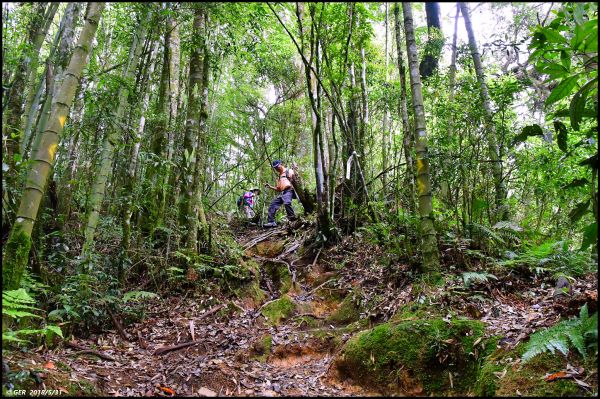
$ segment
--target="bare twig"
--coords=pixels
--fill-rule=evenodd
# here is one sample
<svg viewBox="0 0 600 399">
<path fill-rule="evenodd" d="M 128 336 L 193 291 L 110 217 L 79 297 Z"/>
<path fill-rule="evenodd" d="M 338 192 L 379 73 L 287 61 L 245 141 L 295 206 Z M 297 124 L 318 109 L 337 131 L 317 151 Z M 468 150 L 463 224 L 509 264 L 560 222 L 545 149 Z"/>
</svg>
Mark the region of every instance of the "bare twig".
<svg viewBox="0 0 600 399">
<path fill-rule="evenodd" d="M 65 341 L 66 345 L 73 348 L 78 349 L 80 350 L 72 355 L 87 354 L 92 354 L 97 356 L 103 359 L 112 361 L 116 361 L 116 359 L 111 356 L 96 350 L 89 349 L 70 341 Z"/>
<path fill-rule="evenodd" d="M 307 296 L 312 294 L 314 293 L 321 288 L 327 284 L 333 281 L 335 281 L 335 279 L 330 279 L 323 283 L 318 286 L 306 294 Z"/>
</svg>

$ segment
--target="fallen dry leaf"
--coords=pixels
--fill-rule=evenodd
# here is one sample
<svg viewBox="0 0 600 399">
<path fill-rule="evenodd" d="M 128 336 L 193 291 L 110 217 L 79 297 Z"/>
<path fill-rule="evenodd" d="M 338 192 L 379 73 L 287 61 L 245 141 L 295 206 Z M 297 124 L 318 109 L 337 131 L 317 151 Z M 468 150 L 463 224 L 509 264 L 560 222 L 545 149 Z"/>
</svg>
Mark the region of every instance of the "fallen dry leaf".
<svg viewBox="0 0 600 399">
<path fill-rule="evenodd" d="M 570 378 L 573 376 L 564 371 L 560 371 L 555 373 L 554 373 L 544 376 L 544 380 L 548 382 L 555 381 L 553 380 L 559 379 Z"/>
<path fill-rule="evenodd" d="M 173 396 L 177 393 L 175 391 L 170 388 L 166 387 L 159 387 L 159 389 L 168 394 Z"/>
</svg>

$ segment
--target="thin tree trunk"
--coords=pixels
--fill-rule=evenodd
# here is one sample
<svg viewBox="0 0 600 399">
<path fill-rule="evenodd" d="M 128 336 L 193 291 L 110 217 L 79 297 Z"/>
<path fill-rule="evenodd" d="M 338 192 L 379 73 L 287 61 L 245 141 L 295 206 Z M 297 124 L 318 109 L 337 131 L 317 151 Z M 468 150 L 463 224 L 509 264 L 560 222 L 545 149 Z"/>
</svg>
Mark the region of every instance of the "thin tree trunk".
<svg viewBox="0 0 600 399">
<path fill-rule="evenodd" d="M 112 167 L 114 154 L 114 146 L 118 143 L 120 130 L 113 127 L 110 127 L 105 137 L 104 141 L 97 174 L 91 189 L 89 201 L 87 222 L 85 230 L 85 240 L 81 254 L 87 255 L 93 246 L 94 238 L 103 199 L 105 194 L 105 190 Z M 146 22 L 143 17 L 137 31 L 132 39 L 132 43 L 129 54 L 129 59 L 122 72 L 122 80 L 127 81 L 132 80 L 140 58 L 147 31 Z M 124 125 L 123 119 L 128 102 L 129 90 L 127 87 L 120 87 L 118 95 L 118 106 L 115 115 L 115 120 Z"/>
<path fill-rule="evenodd" d="M 497 137 L 495 125 L 493 118 L 493 112 L 487 86 L 485 79 L 484 71 L 471 23 L 468 5 L 464 2 L 459 3 L 464 20 L 469 40 L 469 43 L 477 77 L 480 88 L 480 93 L 485 113 L 485 125 L 487 136 L 488 149 L 495 189 L 495 200 L 497 220 L 506 220 L 509 215 L 508 208 L 505 203 L 507 192 L 503 178 L 502 165 L 499 148 L 497 144 Z"/>
<path fill-rule="evenodd" d="M 33 157 L 31 168 L 26 181 L 24 192 L 15 222 L 4 250 L 3 263 L 3 290 L 17 289 L 20 285 L 20 280 L 29 258 L 29 252 L 31 245 L 31 235 L 39 208 L 54 161 L 59 140 L 63 128 L 80 79 L 80 75 L 85 65 L 85 61 L 90 50 L 105 3 L 89 3 L 85 23 L 67 69 L 63 83 L 54 103 L 48 126 L 41 141 L 40 151 Z"/>
<path fill-rule="evenodd" d="M 29 115 L 32 109 L 32 105 L 36 96 L 37 90 L 35 84 L 39 59 L 39 53 L 50 26 L 53 20 L 59 5 L 59 3 L 50 3 L 44 18 L 43 22 L 36 31 L 32 41 L 33 49 L 32 57 L 28 68 L 28 72 L 26 88 L 27 96 L 21 122 L 21 130 L 24 131 L 29 119 Z M 67 11 L 74 6 L 69 7 L 70 3 L 65 11 L 65 15 L 68 15 Z"/>
<path fill-rule="evenodd" d="M 403 6 L 404 22 L 411 88 L 415 120 L 416 154 L 417 176 L 419 203 L 421 248 L 423 258 L 422 271 L 435 279 L 439 273 L 439 250 L 437 244 L 432 205 L 432 196 L 429 169 L 429 161 L 427 151 L 427 137 L 424 108 L 419 69 L 417 49 L 414 33 L 412 10 L 410 3 L 404 2 Z"/>
<path fill-rule="evenodd" d="M 398 3 L 395 3 L 394 9 L 397 52 L 397 59 L 400 82 L 400 87 L 401 93 L 399 105 L 399 113 L 402 119 L 403 141 L 403 147 L 406 163 L 407 170 L 405 180 L 405 186 L 408 187 L 408 208 L 412 213 L 415 209 L 415 198 L 416 194 L 415 183 L 415 164 L 412 155 L 413 141 L 412 133 L 410 128 L 408 112 L 406 83 L 404 62 L 403 61 L 399 8 Z"/>
</svg>

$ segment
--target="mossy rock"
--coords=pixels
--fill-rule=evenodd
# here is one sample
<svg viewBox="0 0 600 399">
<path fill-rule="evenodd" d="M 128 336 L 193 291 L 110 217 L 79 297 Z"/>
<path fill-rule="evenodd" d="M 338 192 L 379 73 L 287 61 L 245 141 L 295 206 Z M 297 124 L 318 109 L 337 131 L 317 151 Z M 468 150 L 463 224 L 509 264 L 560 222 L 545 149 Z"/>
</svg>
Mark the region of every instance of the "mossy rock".
<svg viewBox="0 0 600 399">
<path fill-rule="evenodd" d="M 285 245 L 287 241 L 285 240 L 281 240 L 277 241 L 265 241 L 258 243 L 255 247 L 256 254 L 262 257 L 273 258 L 277 256 L 283 252 Z"/>
<path fill-rule="evenodd" d="M 267 294 L 260 287 L 260 275 L 258 263 L 252 260 L 249 260 L 245 262 L 241 261 L 241 266 L 247 270 L 252 277 L 250 281 L 245 284 L 239 289 L 235 291 L 236 296 L 241 299 L 245 307 L 250 308 L 254 308 L 260 305 L 267 298 Z"/>
<path fill-rule="evenodd" d="M 272 345 L 272 336 L 269 334 L 264 334 L 255 341 L 252 345 L 251 350 L 250 359 L 255 359 L 261 362 L 265 362 L 268 358 L 271 353 Z"/>
<path fill-rule="evenodd" d="M 267 320 L 269 324 L 275 325 L 279 325 L 282 320 L 287 319 L 295 313 L 296 307 L 295 303 L 288 295 L 284 295 L 284 296 L 268 304 L 262 308 L 261 313 Z"/>
<path fill-rule="evenodd" d="M 468 320 L 454 320 L 449 323 L 441 319 L 414 320 L 397 323 L 390 322 L 362 332 L 350 339 L 342 349 L 342 353 L 336 360 L 336 367 L 342 376 L 349 376 L 357 383 L 378 389 L 384 394 L 417 395 L 426 395 L 447 394 L 456 395 L 468 392 L 477 378 L 481 357 L 489 346 L 483 340 L 484 324 L 478 321 Z M 452 383 L 449 376 L 452 372 Z"/>
<path fill-rule="evenodd" d="M 487 358 L 482 366 L 479 376 L 474 386 L 474 395 L 479 396 L 512 396 L 555 397 L 593 395 L 583 390 L 571 379 L 560 379 L 550 382 L 544 381 L 543 376 L 566 369 L 567 363 L 575 367 L 581 366 L 587 371 L 588 375 L 597 375 L 597 355 L 584 360 L 572 351 L 567 358 L 559 353 L 543 353 L 533 358 L 528 362 L 524 364 L 518 361 L 525 350 L 525 343 L 520 343 L 517 347 L 509 351 L 499 349 Z"/>
<path fill-rule="evenodd" d="M 279 291 L 280 295 L 283 295 L 289 292 L 293 285 L 292 281 L 292 277 L 286 264 L 275 262 L 265 262 L 264 269 L 273 282 L 274 286 L 273 288 Z"/>
<path fill-rule="evenodd" d="M 358 296 L 357 292 L 350 292 L 344 299 L 340 304 L 334 313 L 333 313 L 328 317 L 327 321 L 332 323 L 339 324 L 347 324 L 359 320 L 360 316 L 360 307 L 356 304 Z"/>
</svg>

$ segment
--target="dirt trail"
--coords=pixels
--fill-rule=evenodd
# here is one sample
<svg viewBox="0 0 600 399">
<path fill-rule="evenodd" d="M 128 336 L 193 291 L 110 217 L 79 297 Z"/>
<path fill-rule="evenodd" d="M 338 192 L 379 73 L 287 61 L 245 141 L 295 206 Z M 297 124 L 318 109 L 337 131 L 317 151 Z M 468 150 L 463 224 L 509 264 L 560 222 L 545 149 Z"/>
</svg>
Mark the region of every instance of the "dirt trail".
<svg viewBox="0 0 600 399">
<path fill-rule="evenodd" d="M 343 332 L 344 326 L 327 325 L 310 329 L 302 318 L 292 317 L 275 327 L 266 324 L 258 306 L 249 309 L 242 301 L 204 296 L 158 299 L 151 301 L 146 320 L 128 327 L 127 331 L 135 338 L 130 341 L 124 340 L 114 331 L 77 341 L 79 347 L 92 349 L 115 360 L 108 360 L 72 347 L 63 347 L 47 352 L 44 358 L 37 361 L 53 366 L 46 369 L 45 384 L 64 388 L 69 382 L 59 380 L 58 372 L 68 373 L 68 380 L 84 389 L 87 381 L 99 393 L 114 396 L 213 396 L 373 396 L 377 394 L 339 380 L 331 366 L 337 350 L 351 334 Z M 335 308 L 335 304 L 321 303 L 312 291 L 313 287 L 298 281 L 292 297 L 299 303 L 313 309 L 311 316 L 322 322 Z M 243 244 L 267 231 L 256 227 L 236 237 Z M 164 349 L 193 341 L 189 346 L 171 350 Z M 295 251 L 288 251 L 288 259 L 293 263 Z M 273 236 L 288 234 L 282 229 Z M 265 350 L 265 340 L 270 340 L 269 348 Z M 261 285 L 270 285 L 262 280 Z"/>
</svg>

